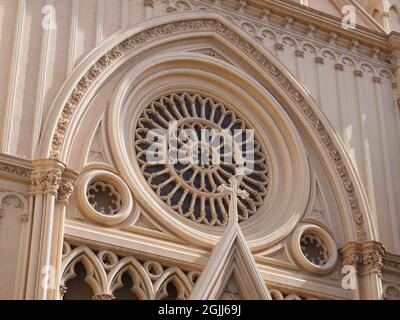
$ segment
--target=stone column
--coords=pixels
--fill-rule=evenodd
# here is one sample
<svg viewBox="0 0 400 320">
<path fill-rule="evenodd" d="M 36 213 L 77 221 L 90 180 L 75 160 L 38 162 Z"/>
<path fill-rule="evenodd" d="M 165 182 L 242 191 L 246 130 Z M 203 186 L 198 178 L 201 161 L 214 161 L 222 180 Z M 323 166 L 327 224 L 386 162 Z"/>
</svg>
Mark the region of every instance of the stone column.
<svg viewBox="0 0 400 320">
<path fill-rule="evenodd" d="M 32 185 L 32 192 L 34 201 L 33 210 L 33 216 L 31 240 L 29 256 L 28 276 L 26 294 L 26 299 L 36 299 L 43 300 L 48 298 L 48 282 L 45 275 L 50 276 L 55 272 L 54 266 L 51 265 L 51 257 L 53 234 L 54 222 L 55 204 L 61 179 L 65 166 L 57 160 L 52 160 L 37 160 L 33 162 Z"/>
<path fill-rule="evenodd" d="M 388 37 L 389 41 L 389 47 L 391 51 L 391 54 L 390 61 L 393 67 L 394 74 L 395 74 L 395 83 L 397 84 L 396 88 L 397 102 L 399 108 L 400 106 L 400 33 L 395 32 L 391 32 Z"/>
<path fill-rule="evenodd" d="M 366 300 L 379 300 L 383 298 L 382 277 L 382 271 L 383 257 L 385 253 L 385 249 L 379 242 L 371 241 L 360 243 L 350 243 L 343 247 L 340 251 L 343 266 L 353 266 L 357 273 L 359 299 Z"/>
<path fill-rule="evenodd" d="M 77 177 L 78 177 L 78 173 L 67 168 L 64 172 L 60 182 L 55 208 L 55 214 L 53 224 L 53 233 L 52 248 L 51 263 L 55 268 L 54 279 L 51 280 L 54 285 L 49 291 L 48 299 L 60 299 L 60 289 L 59 291 L 62 276 L 61 271 L 63 249 L 64 237 L 64 225 L 66 212 L 69 202 L 70 197 L 73 191 L 73 187 Z"/>
</svg>

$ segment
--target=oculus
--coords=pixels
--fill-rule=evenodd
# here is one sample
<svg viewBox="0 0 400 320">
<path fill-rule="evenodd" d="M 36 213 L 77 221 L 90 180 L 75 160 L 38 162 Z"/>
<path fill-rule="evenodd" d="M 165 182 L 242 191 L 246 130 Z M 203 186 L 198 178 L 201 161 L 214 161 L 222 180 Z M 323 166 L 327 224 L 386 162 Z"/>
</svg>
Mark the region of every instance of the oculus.
<svg viewBox="0 0 400 320">
<path fill-rule="evenodd" d="M 225 226 L 228 221 L 228 195 L 218 191 L 219 186 L 228 183 L 230 177 L 238 175 L 239 187 L 249 193 L 250 198 L 238 200 L 239 220 L 244 221 L 256 213 L 268 192 L 270 177 L 268 160 L 259 143 L 243 119 L 226 105 L 212 98 L 195 93 L 180 92 L 160 97 L 152 102 L 142 113 L 137 122 L 135 132 L 135 142 L 136 156 L 142 172 L 148 183 L 158 196 L 178 214 L 199 223 L 212 226 Z M 159 161 L 149 161 L 149 155 L 158 157 Z M 160 150 L 164 151 L 168 159 L 159 156 Z M 158 144 L 158 148 L 153 147 Z"/>
</svg>

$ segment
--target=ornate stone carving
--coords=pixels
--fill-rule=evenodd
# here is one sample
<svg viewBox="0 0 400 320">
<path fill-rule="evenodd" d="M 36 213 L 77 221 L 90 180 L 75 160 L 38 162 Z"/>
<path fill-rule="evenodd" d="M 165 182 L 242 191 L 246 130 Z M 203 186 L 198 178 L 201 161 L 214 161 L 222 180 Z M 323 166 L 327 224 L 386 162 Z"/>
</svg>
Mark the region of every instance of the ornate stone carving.
<svg viewBox="0 0 400 320">
<path fill-rule="evenodd" d="M 57 200 L 64 203 L 68 204 L 69 200 L 70 197 L 73 191 L 73 186 L 74 182 L 71 180 L 66 178 L 62 178 L 59 186 Z"/>
<path fill-rule="evenodd" d="M 57 169 L 51 169 L 53 170 L 35 171 L 32 174 L 32 191 L 36 194 L 41 193 L 46 194 L 51 193 L 57 196 L 58 189 L 61 182 L 61 170 Z"/>
<path fill-rule="evenodd" d="M 143 0 L 144 6 L 145 7 L 153 8 L 154 6 L 154 0 Z"/>
<path fill-rule="evenodd" d="M 344 69 L 344 65 L 340 63 L 336 63 L 335 66 L 335 70 L 339 71 L 343 71 Z"/>
<path fill-rule="evenodd" d="M 63 256 L 63 269 L 61 270 L 62 276 L 59 293 L 62 299 L 68 291 L 68 281 L 77 278 L 76 267 L 80 262 L 85 269 L 86 275 L 79 279 L 88 283 L 93 291 L 93 300 L 112 300 L 118 298 L 118 289 L 127 285 L 123 279 L 123 275 L 128 275 L 131 279 L 131 283 L 132 287 L 127 288 L 139 299 L 144 300 L 165 299 L 187 299 L 194 286 L 196 280 L 199 276 L 199 272 L 195 271 L 186 272 L 176 266 L 167 267 L 156 261 L 149 261 L 143 262 L 138 260 L 132 256 L 120 256 L 111 251 L 105 251 L 97 252 L 85 246 L 81 246 L 67 251 Z M 69 244 L 65 242 L 64 247 L 72 248 Z"/>
<path fill-rule="evenodd" d="M 2 162 L 0 162 L 0 173 L 3 173 L 17 176 L 22 178 L 29 179 L 31 178 L 31 170 L 6 163 Z"/>
<path fill-rule="evenodd" d="M 374 273 L 381 277 L 382 273 L 383 257 L 385 253 L 385 250 L 381 244 L 377 242 L 373 241 L 362 243 L 351 243 L 342 248 L 340 251 L 342 258 L 342 264 L 354 266 L 361 275 L 366 275 Z"/>
<path fill-rule="evenodd" d="M 175 33 L 204 30 L 213 30 L 233 43 L 259 63 L 264 69 L 290 96 L 307 118 L 330 155 L 332 160 L 335 164 L 338 173 L 342 181 L 343 186 L 347 193 L 347 199 L 353 213 L 353 217 L 357 227 L 356 232 L 358 241 L 364 241 L 366 237 L 363 228 L 363 217 L 360 211 L 358 198 L 355 192 L 354 187 L 344 161 L 324 126 L 306 100 L 280 71 L 251 44 L 244 40 L 234 32 L 218 21 L 212 20 L 192 20 L 190 21 L 181 21 L 158 26 L 139 33 L 124 41 L 109 51 L 92 66 L 83 77 L 71 94 L 65 106 L 53 137 L 53 141 L 51 151 L 51 157 L 56 158 L 60 156 L 61 149 L 70 120 L 81 100 L 83 93 L 87 91 L 91 83 L 112 63 L 124 54 L 149 41 Z"/>
<path fill-rule="evenodd" d="M 135 143 L 137 156 L 139 164 L 145 177 L 153 189 L 162 200 L 181 215 L 200 223 L 210 225 L 225 226 L 228 221 L 228 195 L 220 192 L 218 187 L 226 183 L 232 175 L 236 175 L 238 169 L 247 170 L 239 166 L 247 161 L 244 151 L 247 138 L 243 141 L 239 141 L 236 130 L 240 130 L 241 135 L 246 133 L 247 126 L 240 116 L 226 106 L 210 97 L 203 97 L 198 94 L 180 93 L 162 97 L 152 102 L 150 106 L 144 110 L 137 123 Z M 246 190 L 250 195 L 250 199 L 241 199 L 238 205 L 240 220 L 246 220 L 255 213 L 262 204 L 268 190 L 270 175 L 268 160 L 259 143 L 255 137 L 254 144 L 254 162 L 253 170 L 247 174 L 240 173 L 240 187 Z M 152 138 L 148 134 L 149 130 L 162 129 L 163 136 L 168 136 L 170 123 L 176 121 L 176 132 L 169 142 L 169 155 L 179 154 L 180 157 L 164 164 L 148 162 L 147 156 L 153 152 L 148 149 L 152 144 Z M 204 141 L 203 134 L 204 130 L 215 133 L 209 141 Z M 226 155 L 231 155 L 232 161 L 226 161 Z"/>
<path fill-rule="evenodd" d="M 323 266 L 327 263 L 329 259 L 329 255 L 328 250 L 326 246 L 320 238 L 312 234 L 304 233 L 301 238 L 300 243 L 301 249 L 304 255 L 309 261 L 315 265 L 319 266 Z"/>
</svg>

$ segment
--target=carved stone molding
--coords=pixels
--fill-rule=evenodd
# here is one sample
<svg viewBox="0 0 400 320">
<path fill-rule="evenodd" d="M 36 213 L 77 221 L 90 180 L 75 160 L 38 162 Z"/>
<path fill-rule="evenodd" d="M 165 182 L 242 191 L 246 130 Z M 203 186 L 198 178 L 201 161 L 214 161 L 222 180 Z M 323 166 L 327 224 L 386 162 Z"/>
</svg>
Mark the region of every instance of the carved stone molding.
<svg viewBox="0 0 400 320">
<path fill-rule="evenodd" d="M 400 274 L 400 256 L 398 255 L 397 255 L 386 253 L 383 259 L 383 267 L 384 271 L 388 271 Z"/>
<path fill-rule="evenodd" d="M 344 247 L 339 251 L 342 257 L 342 264 L 354 266 L 359 274 L 362 275 L 376 274 L 382 278 L 383 257 L 385 254 L 385 250 L 382 244 L 378 242 L 372 241 L 368 242 L 360 243 L 350 243 Z"/>
<path fill-rule="evenodd" d="M 26 179 L 30 179 L 31 177 L 31 170 L 23 167 L 21 167 L 4 162 L 0 161 L 0 174 L 2 173 L 4 174 L 16 176 L 20 178 Z"/>
<path fill-rule="evenodd" d="M 282 72 L 250 43 L 242 38 L 232 30 L 222 23 L 214 19 L 194 19 L 192 20 L 180 21 L 168 23 L 151 28 L 134 35 L 130 38 L 125 40 L 103 55 L 85 74 L 74 89 L 65 105 L 53 136 L 53 140 L 51 150 L 51 157 L 56 158 L 60 157 L 63 144 L 72 117 L 92 83 L 112 64 L 128 52 L 146 43 L 169 35 L 187 32 L 214 31 L 235 45 L 260 65 L 288 95 L 292 100 L 300 109 L 306 117 L 325 147 L 337 169 L 337 172 L 342 181 L 343 186 L 347 193 L 347 199 L 353 214 L 353 218 L 356 224 L 357 241 L 364 241 L 366 237 L 363 226 L 364 220 L 360 210 L 359 201 L 352 181 L 345 163 L 333 140 L 322 122 L 307 101 L 302 95 Z"/>
<path fill-rule="evenodd" d="M 144 7 L 146 7 L 153 8 L 154 6 L 154 0 L 144 0 L 143 3 L 144 3 Z"/>
</svg>

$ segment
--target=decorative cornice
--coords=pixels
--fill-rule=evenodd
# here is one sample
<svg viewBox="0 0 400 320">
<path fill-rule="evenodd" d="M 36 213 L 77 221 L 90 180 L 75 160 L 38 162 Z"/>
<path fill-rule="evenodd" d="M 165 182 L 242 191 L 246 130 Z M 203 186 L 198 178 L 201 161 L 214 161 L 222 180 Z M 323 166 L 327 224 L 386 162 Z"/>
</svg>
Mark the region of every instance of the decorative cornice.
<svg viewBox="0 0 400 320">
<path fill-rule="evenodd" d="M 350 243 L 341 249 L 339 251 L 342 257 L 342 265 L 350 265 L 355 267 L 360 275 L 366 275 L 374 273 L 381 277 L 382 275 L 383 256 L 385 255 L 385 250 L 382 244 L 378 242 L 372 241 L 361 243 Z"/>
<path fill-rule="evenodd" d="M 256 61 L 269 75 L 288 95 L 292 100 L 301 110 L 331 157 L 344 188 L 347 194 L 347 199 L 353 214 L 353 218 L 356 224 L 357 241 L 365 241 L 365 232 L 363 226 L 364 220 L 360 208 L 359 203 L 354 186 L 342 156 L 338 150 L 324 125 L 307 101 L 282 72 L 272 63 L 256 48 L 222 23 L 215 19 L 202 19 L 185 20 L 163 24 L 138 33 L 120 43 L 106 53 L 86 72 L 72 92 L 64 107 L 61 117 L 58 122 L 53 138 L 51 150 L 51 157 L 56 158 L 60 157 L 61 151 L 70 122 L 83 97 L 91 85 L 110 65 L 114 63 L 124 55 L 136 48 L 142 46 L 146 43 L 166 36 L 186 32 L 213 31 L 226 39 L 235 45 L 247 55 Z"/>
<path fill-rule="evenodd" d="M 344 69 L 344 65 L 340 63 L 336 63 L 335 66 L 335 70 L 339 71 L 343 71 Z"/>
<path fill-rule="evenodd" d="M 32 175 L 32 192 L 35 194 L 47 194 L 51 193 L 57 196 L 57 191 L 59 187 L 61 180 L 61 170 L 57 169 L 52 170 L 38 171 L 34 171 Z"/>
</svg>

